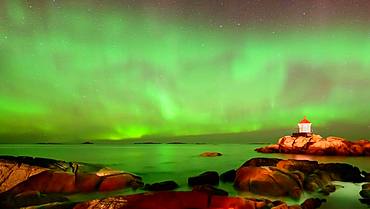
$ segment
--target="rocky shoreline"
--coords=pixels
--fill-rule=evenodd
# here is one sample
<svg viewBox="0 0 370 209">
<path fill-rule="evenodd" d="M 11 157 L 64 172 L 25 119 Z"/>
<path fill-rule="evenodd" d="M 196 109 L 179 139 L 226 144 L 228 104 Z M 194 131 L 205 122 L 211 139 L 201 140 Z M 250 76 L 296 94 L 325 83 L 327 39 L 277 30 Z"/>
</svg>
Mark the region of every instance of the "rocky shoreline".
<svg viewBox="0 0 370 209">
<path fill-rule="evenodd" d="M 366 140 L 360 140 L 352 142 L 340 137 L 332 137 L 323 138 L 322 136 L 313 134 L 313 135 L 308 137 L 302 136 L 295 137 L 293 136 L 285 136 L 279 139 L 277 144 L 268 145 L 268 146 L 256 149 L 257 152 L 268 153 L 282 153 L 297 154 L 320 155 L 327 155 L 350 156 L 370 156 L 370 141 Z"/>
<path fill-rule="evenodd" d="M 6 209 L 21 208 L 66 209 L 89 209 L 93 208 L 108 209 L 185 209 L 193 208 L 202 209 L 238 208 L 243 209 L 286 209 L 311 209 L 318 208 L 324 202 L 325 196 L 336 191 L 336 186 L 331 182 L 338 181 L 359 183 L 370 181 L 368 173 L 348 164 L 342 163 L 320 163 L 316 161 L 298 160 L 286 160 L 274 158 L 252 158 L 239 167 L 226 172 L 220 175 L 215 171 L 208 171 L 188 178 L 189 191 L 172 191 L 178 188 L 178 184 L 173 181 L 167 181 L 150 184 L 144 184 L 143 180 L 137 175 L 127 172 L 113 170 L 100 165 L 95 165 L 83 163 L 70 162 L 41 158 L 0 156 L 0 207 Z M 112 196 L 100 199 L 73 201 L 69 200 L 68 195 L 121 190 L 124 189 L 134 189 L 136 194 Z M 235 190 L 241 193 L 249 193 L 259 195 L 262 199 L 240 196 L 228 196 L 228 192 L 218 188 L 220 181 L 232 184 Z M 302 204 L 298 205 L 288 205 L 281 201 L 270 201 L 271 197 L 277 198 L 290 197 L 294 199 L 301 200 Z M 369 194 L 369 187 L 364 184 L 362 194 L 362 202 L 368 202 Z M 320 194 L 322 198 L 310 198 L 305 201 L 301 199 L 303 193 L 311 193 Z"/>
</svg>

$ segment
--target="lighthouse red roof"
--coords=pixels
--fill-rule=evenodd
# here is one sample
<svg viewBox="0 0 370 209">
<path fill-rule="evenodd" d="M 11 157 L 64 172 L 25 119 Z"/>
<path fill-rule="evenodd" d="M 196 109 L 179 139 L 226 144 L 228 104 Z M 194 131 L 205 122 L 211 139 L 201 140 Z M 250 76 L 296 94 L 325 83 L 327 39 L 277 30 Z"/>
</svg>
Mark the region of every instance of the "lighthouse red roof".
<svg viewBox="0 0 370 209">
<path fill-rule="evenodd" d="M 300 123 L 312 123 L 306 119 L 306 116 L 304 116 L 303 120 L 300 121 Z"/>
</svg>

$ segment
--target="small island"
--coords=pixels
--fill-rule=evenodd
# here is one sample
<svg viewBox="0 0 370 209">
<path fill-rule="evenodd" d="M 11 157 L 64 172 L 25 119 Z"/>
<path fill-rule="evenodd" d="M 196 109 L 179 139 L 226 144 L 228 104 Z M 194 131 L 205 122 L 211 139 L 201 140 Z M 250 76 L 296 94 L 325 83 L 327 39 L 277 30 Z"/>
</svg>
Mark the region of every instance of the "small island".
<svg viewBox="0 0 370 209">
<path fill-rule="evenodd" d="M 297 154 L 320 155 L 329 155 L 352 156 L 370 156 L 370 141 L 366 140 L 350 141 L 343 138 L 339 137 L 332 136 L 325 138 L 319 135 L 313 133 L 312 128 L 312 124 L 305 116 L 304 119 L 298 123 L 298 132 L 294 133 L 290 136 L 284 136 L 279 139 L 277 144 L 268 145 L 268 146 L 256 149 L 257 152 L 268 153 L 280 153 Z"/>
</svg>

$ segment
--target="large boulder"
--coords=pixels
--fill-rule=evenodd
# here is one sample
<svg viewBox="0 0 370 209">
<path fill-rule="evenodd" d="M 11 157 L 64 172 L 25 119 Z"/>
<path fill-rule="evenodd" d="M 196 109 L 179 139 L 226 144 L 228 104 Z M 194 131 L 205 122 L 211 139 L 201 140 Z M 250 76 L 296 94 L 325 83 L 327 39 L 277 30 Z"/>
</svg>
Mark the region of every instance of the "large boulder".
<svg viewBox="0 0 370 209">
<path fill-rule="evenodd" d="M 303 183 L 301 178 L 297 175 L 281 169 L 274 167 L 256 167 L 248 166 L 246 167 L 242 167 L 237 170 L 236 177 L 234 184 L 234 187 L 238 190 L 249 192 L 262 195 L 273 196 L 290 196 L 294 198 L 299 198 L 303 190 Z"/>
</svg>

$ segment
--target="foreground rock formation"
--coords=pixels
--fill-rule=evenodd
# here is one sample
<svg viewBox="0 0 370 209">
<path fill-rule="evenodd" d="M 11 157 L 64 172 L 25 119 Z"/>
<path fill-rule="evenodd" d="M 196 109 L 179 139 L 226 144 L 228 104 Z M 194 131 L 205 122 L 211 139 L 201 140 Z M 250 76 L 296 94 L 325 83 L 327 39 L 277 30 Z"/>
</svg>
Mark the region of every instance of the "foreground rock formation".
<svg viewBox="0 0 370 209">
<path fill-rule="evenodd" d="M 353 156 L 370 156 L 370 142 L 367 140 L 361 140 L 353 142 L 339 137 L 330 137 L 324 138 L 319 135 L 314 134 L 310 137 L 306 137 L 302 136 L 297 137 L 289 136 L 285 136 L 279 139 L 278 143 L 264 147 L 255 149 L 256 151 L 264 153 L 286 153 L 299 154 L 322 155 L 330 155 Z"/>
<path fill-rule="evenodd" d="M 137 188 L 142 186 L 141 178 L 135 175 L 129 173 L 113 170 L 99 166 L 87 164 L 67 162 L 41 158 L 1 156 L 0 161 L 0 205 L 4 208 L 13 208 L 30 205 L 38 203 L 45 203 L 57 201 L 66 200 L 61 194 L 83 193 L 97 191 L 109 191 L 127 188 Z"/>
<path fill-rule="evenodd" d="M 104 209 L 204 209 L 288 209 L 311 209 L 318 208 L 324 200 L 310 198 L 300 205 L 287 206 L 284 202 L 238 197 L 229 197 L 228 192 L 217 187 L 220 181 L 232 183 L 235 189 L 241 192 L 248 192 L 266 197 L 279 197 L 288 196 L 299 200 L 304 192 L 319 192 L 327 196 L 337 188 L 332 183 L 333 181 L 364 182 L 368 180 L 368 173 L 346 163 L 320 163 L 316 161 L 298 160 L 286 160 L 275 158 L 254 158 L 247 161 L 237 169 L 228 171 L 220 175 L 215 171 L 208 171 L 188 178 L 188 191 L 169 191 L 179 187 L 175 181 L 166 181 L 148 184 L 144 187 L 140 177 L 129 173 L 110 169 L 102 166 L 80 163 L 76 163 L 40 158 L 0 156 L 0 209 L 10 209 L 31 206 L 46 209 L 91 209 L 95 208 Z M 126 188 L 141 189 L 149 192 L 123 196 L 116 196 L 86 201 L 86 199 L 74 202 L 70 201 L 65 195 L 79 193 L 112 191 Z M 364 184 L 361 194 L 365 203 L 369 201 L 369 184 Z"/>
<path fill-rule="evenodd" d="M 215 195 L 210 195 L 204 192 L 192 191 L 190 192 L 168 192 L 146 193 L 124 196 L 119 196 L 107 198 L 106 199 L 94 200 L 82 203 L 75 206 L 74 209 L 89 209 L 98 208 L 121 209 L 200 209 L 228 209 L 232 208 L 237 209 L 301 209 L 311 209 L 319 207 L 323 201 L 319 199 L 308 199 L 301 205 L 297 205 L 289 206 L 282 202 L 278 201 L 273 202 L 265 199 L 258 200 L 256 199 L 247 199 L 239 197 L 230 197 Z"/>
</svg>

